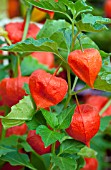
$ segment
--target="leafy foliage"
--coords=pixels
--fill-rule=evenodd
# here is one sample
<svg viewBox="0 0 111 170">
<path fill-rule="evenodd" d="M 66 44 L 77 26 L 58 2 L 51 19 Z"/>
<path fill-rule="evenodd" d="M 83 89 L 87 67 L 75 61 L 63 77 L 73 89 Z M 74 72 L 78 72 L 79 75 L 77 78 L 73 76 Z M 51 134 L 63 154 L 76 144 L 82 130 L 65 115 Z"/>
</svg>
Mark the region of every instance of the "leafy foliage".
<svg viewBox="0 0 111 170">
<path fill-rule="evenodd" d="M 78 30 L 82 31 L 91 32 L 99 32 L 107 29 L 107 27 L 103 24 L 106 24 L 111 23 L 111 20 L 107 18 L 104 18 L 100 16 L 94 16 L 91 14 L 82 14 L 82 19 L 76 23 L 76 25 L 78 29 Z"/>
<path fill-rule="evenodd" d="M 11 152 L 13 152 L 17 149 L 12 148 L 8 146 L 0 145 L 0 157 L 7 154 Z"/>
<path fill-rule="evenodd" d="M 61 141 L 62 139 L 65 135 L 64 133 L 61 133 L 50 130 L 50 129 L 43 125 L 40 126 L 36 129 L 36 133 L 40 135 L 41 136 L 43 141 L 45 145 L 45 147 L 46 147 L 55 142 L 58 140 Z M 47 137 L 46 135 L 47 133 Z"/>
<path fill-rule="evenodd" d="M 54 0 L 41 0 L 37 1 L 33 0 L 21 0 L 27 7 L 36 6 L 34 7 L 61 14 L 58 20 L 51 20 L 47 19 L 42 28 L 37 35 L 36 39 L 30 38 L 12 45 L 1 47 L 0 49 L 12 53 L 7 56 L 0 55 L 0 61 L 6 58 L 9 62 L 9 65 L 0 64 L 0 80 L 11 76 L 18 77 L 18 57 L 15 55 L 18 54 L 20 59 L 22 76 L 28 76 L 37 69 L 41 69 L 52 74 L 55 72 L 56 68 L 50 69 L 45 65 L 41 64 L 35 59 L 29 56 L 32 52 L 39 51 L 51 52 L 55 54 L 55 67 L 57 58 L 57 65 L 62 65 L 63 69 L 67 69 L 67 73 L 69 89 L 68 93 L 62 102 L 55 106 L 52 106 L 48 111 L 44 109 L 36 110 L 34 102 L 31 96 L 28 84 L 24 84 L 24 88 L 28 96 L 24 97 L 19 103 L 12 107 L 10 112 L 7 115 L 7 109 L 5 109 L 5 116 L 1 116 L 3 127 L 2 139 L 0 141 L 0 159 L 2 163 L 0 165 L 5 162 L 9 162 L 12 166 L 19 165 L 24 166 L 29 169 L 35 170 L 40 169 L 45 170 L 52 166 L 53 170 L 59 169 L 62 170 L 74 170 L 82 168 L 84 165 L 84 158 L 87 157 L 98 158 L 101 166 L 105 167 L 107 163 L 103 163 L 103 159 L 105 160 L 106 149 L 111 149 L 110 142 L 105 139 L 105 132 L 110 136 L 111 132 L 109 124 L 111 120 L 111 116 L 101 118 L 100 132 L 91 140 L 91 148 L 87 147 L 82 143 L 73 139 L 65 133 L 65 129 L 69 127 L 71 122 L 72 116 L 74 113 L 75 105 L 72 99 L 73 106 L 69 101 L 72 93 L 71 89 L 72 83 L 70 79 L 70 71 L 67 60 L 68 54 L 72 51 L 79 49 L 94 48 L 99 50 L 98 46 L 89 36 L 89 32 L 93 32 L 97 34 L 100 32 L 108 29 L 106 25 L 111 23 L 111 19 L 91 14 L 93 9 L 90 5 L 86 3 L 86 0 L 60 0 L 57 2 Z M 23 124 L 23 122 L 27 124 L 29 130 L 36 130 L 36 133 L 40 135 L 46 147 L 51 145 L 53 153 L 40 156 L 36 153 L 26 141 L 27 135 L 21 137 L 17 136 L 12 136 L 4 139 L 4 130 L 17 125 Z M 102 58 L 102 67 L 96 80 L 94 86 L 95 89 L 111 92 L 111 75 L 110 54 L 100 51 Z M 60 142 L 60 147 L 55 151 L 56 140 Z M 25 150 L 25 154 L 18 152 L 18 148 Z M 6 42 L 0 40 L 0 46 Z M 66 104 L 70 106 L 64 109 Z M 1 110 L 6 107 L 5 106 L 1 106 Z M 30 152 L 30 160 L 27 154 Z M 62 15 L 64 19 L 59 19 Z M 26 25 L 27 23 L 27 15 L 26 17 Z"/>
<path fill-rule="evenodd" d="M 75 105 L 68 108 L 61 112 L 58 116 L 59 125 L 58 129 L 64 129 L 68 128 L 71 122 L 72 116 L 74 113 L 75 106 Z"/>
<path fill-rule="evenodd" d="M 24 0 L 29 3 L 30 3 L 30 4 L 38 7 L 42 9 L 45 9 L 51 11 L 62 13 L 66 15 L 66 5 L 65 7 L 64 2 L 62 0 L 58 0 L 60 1 L 56 3 L 56 2 L 52 0 L 48 1 L 50 0 L 42 0 L 38 1 L 30 0 Z M 69 2 L 67 0 L 63 0 L 66 2 Z"/>
<path fill-rule="evenodd" d="M 107 116 L 102 118 L 101 119 L 100 130 L 103 132 L 108 126 L 111 120 L 111 116 Z"/>
<path fill-rule="evenodd" d="M 77 164 L 75 160 L 76 159 L 70 158 L 60 157 L 53 155 L 51 161 L 52 162 L 54 163 L 55 167 L 59 167 L 60 169 L 61 170 L 65 169 L 63 170 L 70 170 L 68 169 L 72 170 L 76 170 L 77 166 Z"/>
<path fill-rule="evenodd" d="M 72 117 L 72 116 L 74 113 L 75 106 L 76 105 L 72 106 L 66 109 L 59 114 L 58 115 L 55 113 L 48 112 L 47 110 L 41 109 L 43 115 L 46 120 L 47 124 L 54 129 L 59 129 L 59 130 L 61 129 L 65 129 L 69 127 Z"/>
<path fill-rule="evenodd" d="M 12 165 L 15 166 L 16 165 L 20 165 L 25 166 L 33 170 L 38 170 L 32 166 L 28 157 L 27 154 L 22 154 L 16 151 L 12 151 L 14 152 L 10 152 L 5 155 L 4 154 L 1 158 L 0 156 L 0 160 L 7 161 Z"/>
<path fill-rule="evenodd" d="M 94 88 L 100 90 L 107 91 L 111 92 L 111 84 L 108 84 L 106 80 L 102 80 L 102 79 L 99 75 L 98 78 L 96 80 L 94 84 Z"/>
<path fill-rule="evenodd" d="M 62 30 L 63 29 L 69 28 L 70 26 L 70 24 L 64 20 L 61 19 L 57 21 L 55 20 L 46 20 L 45 24 L 44 25 L 37 35 L 37 39 L 44 38 L 42 37 L 47 38 L 48 38 L 52 36 L 54 34 Z"/>
<path fill-rule="evenodd" d="M 75 2 L 74 7 L 76 11 L 76 17 L 80 14 L 84 12 L 89 12 L 93 10 L 93 8 L 91 6 L 87 5 L 85 1 L 84 0 L 80 1 L 82 0 L 79 0 Z"/>
<path fill-rule="evenodd" d="M 23 76 L 27 76 L 31 74 L 33 74 L 31 73 L 38 69 L 42 69 L 48 72 L 53 73 L 54 73 L 55 69 L 54 68 L 49 70 L 48 68 L 49 67 L 43 64 L 40 64 L 36 59 L 31 57 L 32 56 L 27 56 L 26 59 L 25 57 L 21 63 L 21 71 Z"/>
<path fill-rule="evenodd" d="M 56 53 L 57 51 L 57 46 L 53 41 L 48 38 L 42 38 L 38 40 L 34 40 L 33 38 L 29 38 L 24 41 L 19 42 L 10 46 L 6 46 L 2 48 L 2 50 L 14 52 L 27 52 L 31 53 L 29 52 L 40 51 L 52 52 Z"/>
<path fill-rule="evenodd" d="M 3 117 L 1 118 L 3 118 L 2 121 L 4 128 L 6 129 L 10 127 L 16 126 L 22 124 L 27 120 L 31 120 L 34 114 L 36 109 L 32 101 L 32 98 L 30 96 L 26 96 L 26 97 L 23 98 L 25 99 L 19 100 L 21 101 L 17 104 L 13 106 L 12 107 L 11 111 L 7 116 Z"/>
<path fill-rule="evenodd" d="M 88 157 L 91 158 L 89 157 L 96 158 L 97 152 L 92 149 L 85 146 L 85 147 L 82 148 L 78 153 L 78 155 L 80 155 L 84 157 Z"/>
<path fill-rule="evenodd" d="M 71 139 L 70 140 L 66 140 L 61 144 L 60 149 L 59 155 L 64 153 L 75 154 L 73 153 L 77 153 L 81 150 L 80 149 L 84 147 L 84 144 L 78 141 Z"/>
<path fill-rule="evenodd" d="M 26 122 L 29 129 L 30 130 L 36 130 L 37 127 L 41 125 L 46 125 L 46 121 L 44 117 L 43 116 L 41 111 L 38 111 L 33 117 L 31 120 L 27 121 Z"/>
<path fill-rule="evenodd" d="M 46 120 L 47 124 L 51 126 L 50 127 L 54 129 L 55 128 L 58 126 L 58 120 L 55 113 L 52 113 L 46 110 L 42 109 L 41 110 L 43 115 Z"/>
</svg>

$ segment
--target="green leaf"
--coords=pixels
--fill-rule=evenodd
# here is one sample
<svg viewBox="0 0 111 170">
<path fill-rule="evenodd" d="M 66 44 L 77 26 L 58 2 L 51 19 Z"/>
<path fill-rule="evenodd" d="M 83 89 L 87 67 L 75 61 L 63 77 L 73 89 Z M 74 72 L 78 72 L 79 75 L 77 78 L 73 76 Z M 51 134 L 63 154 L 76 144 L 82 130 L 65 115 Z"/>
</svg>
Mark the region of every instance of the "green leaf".
<svg viewBox="0 0 111 170">
<path fill-rule="evenodd" d="M 18 72 L 18 57 L 12 54 L 10 56 L 11 63 L 11 67 L 14 74 L 14 76 L 16 76 L 17 78 Z"/>
<path fill-rule="evenodd" d="M 25 141 L 24 141 L 20 143 L 19 146 L 19 147 L 23 149 L 27 152 L 32 152 L 33 150 L 29 144 Z"/>
<path fill-rule="evenodd" d="M 21 136 L 20 141 L 19 147 L 22 148 L 27 152 L 31 152 L 30 160 L 32 165 L 36 168 L 39 169 L 46 170 L 43 160 L 41 157 L 41 156 L 38 155 L 26 141 L 26 139 L 23 139 Z"/>
<path fill-rule="evenodd" d="M 64 31 L 63 30 L 70 27 L 70 24 L 64 20 L 56 20 L 58 21 L 54 20 L 47 20 L 43 27 L 42 28 L 37 35 L 37 39 L 45 37 L 43 38 L 49 38 L 55 42 L 57 43 L 59 49 L 64 50 L 66 51 L 68 47 L 68 43 L 67 45 L 65 37 L 64 35 Z"/>
<path fill-rule="evenodd" d="M 29 130 L 34 130 L 40 125 L 38 121 L 35 116 L 32 118 L 32 120 L 26 122 L 27 125 Z"/>
<path fill-rule="evenodd" d="M 0 158 L 2 155 L 6 155 L 8 153 L 17 151 L 16 150 L 16 149 L 9 146 L 3 145 L 0 144 Z"/>
<path fill-rule="evenodd" d="M 21 63 L 21 71 L 23 76 L 27 76 L 32 74 L 35 70 L 40 69 L 42 69 L 48 72 L 52 73 L 56 72 L 55 71 L 54 67 L 53 69 L 49 69 L 48 66 L 45 65 L 40 63 L 34 58 L 30 56 L 28 56 L 24 58 Z"/>
<path fill-rule="evenodd" d="M 0 69 L 0 81 L 3 80 L 3 79 L 8 77 L 9 76 L 6 70 Z"/>
<path fill-rule="evenodd" d="M 72 30 L 68 28 L 66 30 L 65 28 L 64 34 L 66 41 L 67 47 L 69 51 L 67 52 L 70 52 L 70 48 L 72 43 Z M 67 58 L 67 55 L 66 56 Z"/>
<path fill-rule="evenodd" d="M 37 39 L 39 39 L 44 37 L 45 38 L 49 38 L 50 37 L 55 33 L 59 31 L 64 28 L 65 28 L 65 29 L 70 27 L 70 24 L 64 20 L 60 20 L 62 19 L 55 21 L 57 20 L 49 20 L 47 19 L 44 25 L 37 35 Z"/>
<path fill-rule="evenodd" d="M 29 7 L 31 5 L 25 1 L 27 0 L 20 0 L 21 4 L 22 2 L 24 6 L 25 4 L 25 7 Z"/>
<path fill-rule="evenodd" d="M 53 110 L 58 114 L 60 114 L 62 111 L 64 107 L 65 106 L 61 103 L 58 104 L 53 106 L 51 106 L 51 110 Z"/>
<path fill-rule="evenodd" d="M 46 120 L 47 124 L 54 129 L 58 126 L 58 121 L 57 117 L 55 113 L 52 113 L 44 109 L 40 109 L 43 115 Z"/>
<path fill-rule="evenodd" d="M 45 166 L 44 161 L 41 157 L 42 156 L 36 155 L 38 154 L 31 153 L 31 157 L 30 160 L 32 165 L 39 170 L 41 169 L 42 170 L 47 170 Z"/>
<path fill-rule="evenodd" d="M 80 169 L 84 167 L 85 165 L 85 161 L 83 157 L 81 157 L 78 159 L 77 160 L 78 167 L 76 168 Z"/>
<path fill-rule="evenodd" d="M 30 96 L 30 92 L 29 85 L 26 83 L 24 83 L 23 89 L 25 90 L 26 94 L 29 94 Z"/>
<path fill-rule="evenodd" d="M 84 34 L 80 34 L 79 38 L 80 40 L 80 43 L 79 41 L 78 39 L 76 39 L 75 46 L 74 45 L 74 50 L 79 49 L 81 49 L 80 44 L 81 41 L 81 43 L 83 48 L 83 49 L 88 48 L 93 48 L 98 49 L 98 47 L 95 43 L 95 42 L 90 39 L 89 37 Z"/>
<path fill-rule="evenodd" d="M 7 138 L 1 139 L 0 141 L 0 145 L 4 145 L 5 144 L 7 146 L 15 146 L 13 147 L 17 146 L 19 137 L 14 135 L 12 136 L 11 136 Z"/>
<path fill-rule="evenodd" d="M 105 60 L 108 56 L 109 58 L 109 53 L 103 52 L 105 51 L 100 50 L 99 53 L 100 51 L 100 56 L 101 54 L 103 61 L 105 57 Z"/>
<path fill-rule="evenodd" d="M 72 154 L 76 153 L 80 151 L 80 149 L 84 147 L 84 144 L 78 141 L 71 139 L 69 140 L 65 140 L 60 146 L 60 150 L 59 155 L 63 153 L 67 153 Z"/>
<path fill-rule="evenodd" d="M 66 135 L 63 133 L 55 132 L 46 127 L 47 126 L 42 125 L 40 126 L 36 129 L 36 133 L 40 135 L 41 136 L 43 141 L 45 145 L 45 147 L 46 147 L 55 142 L 58 140 L 59 141 L 63 140 L 61 139 Z"/>
<path fill-rule="evenodd" d="M 41 112 L 39 110 L 33 117 L 31 120 L 26 122 L 29 129 L 30 130 L 35 130 L 38 126 L 42 125 L 46 125 L 46 121 L 43 116 Z"/>
<path fill-rule="evenodd" d="M 107 27 L 104 25 L 96 23 L 97 24 L 92 25 L 89 23 L 83 23 L 82 20 L 81 20 L 77 22 L 76 25 L 79 31 L 92 32 L 98 32 L 102 31 L 107 30 Z"/>
<path fill-rule="evenodd" d="M 63 111 L 58 115 L 59 124 L 58 129 L 65 129 L 69 127 L 71 122 L 72 116 L 74 114 L 74 110 L 76 105 L 69 107 Z"/>
<path fill-rule="evenodd" d="M 10 152 L 5 155 L 1 157 L 0 156 L 0 160 L 2 160 L 8 162 L 13 166 L 20 165 L 28 167 L 28 168 L 34 170 L 38 170 L 36 169 L 32 166 L 28 157 L 26 154 L 22 154 L 17 152 Z"/>
<path fill-rule="evenodd" d="M 41 158 L 42 158 L 47 169 L 49 169 L 50 165 L 50 153 L 42 155 L 41 154 Z"/>
<path fill-rule="evenodd" d="M 111 71 L 110 58 L 109 54 L 105 53 L 103 55 L 103 51 L 101 54 L 102 54 L 102 67 L 99 73 L 99 75 L 101 79 L 102 80 L 106 81 L 107 84 L 111 85 Z"/>
<path fill-rule="evenodd" d="M 107 80 L 105 81 L 109 84 L 111 84 L 111 71 L 110 73 L 104 72 L 103 73 L 101 76 L 101 79 L 103 80 Z"/>
<path fill-rule="evenodd" d="M 104 139 L 103 133 L 99 133 L 99 134 L 93 137 L 91 141 L 91 148 L 92 148 L 98 152 L 99 154 L 98 153 L 97 158 L 99 161 L 99 168 L 100 166 L 99 170 L 103 169 L 104 165 L 104 161 L 103 161 L 106 155 L 106 151 L 108 148 L 111 149 L 111 144 L 109 139 L 108 141 L 105 137 Z"/>
<path fill-rule="evenodd" d="M 1 40 L 0 38 L 0 45 L 7 43 L 6 42 Z"/>
<path fill-rule="evenodd" d="M 100 55 L 102 56 L 102 67 L 99 73 L 99 75 L 103 74 L 104 72 L 111 73 L 111 69 L 110 60 L 110 55 L 107 53 L 103 51 L 100 51 Z"/>
<path fill-rule="evenodd" d="M 111 92 L 111 84 L 109 80 L 104 80 L 103 77 L 99 76 L 98 76 L 94 84 L 94 88 L 99 90 Z M 106 77 L 106 75 L 104 76 Z M 109 76 L 109 78 L 110 78 L 110 77 Z M 105 78 L 105 79 L 106 79 L 107 78 Z M 109 82 L 109 83 L 108 84 L 108 82 Z"/>
<path fill-rule="evenodd" d="M 28 144 L 26 140 L 27 140 L 27 135 L 23 135 L 25 136 L 19 136 L 19 140 L 18 147 L 20 150 L 22 148 L 23 149 L 27 152 L 33 152 L 34 151 L 30 145 Z"/>
<path fill-rule="evenodd" d="M 31 0 L 24 0 L 27 2 L 32 5 L 42 9 L 46 9 L 47 10 L 61 13 L 66 14 L 66 6 L 64 5 L 64 1 L 65 1 L 67 0 L 62 1 L 64 0 L 58 0 L 60 1 L 56 2 L 53 0 L 41 0 L 37 1 Z"/>
<path fill-rule="evenodd" d="M 94 136 L 91 141 L 91 147 L 92 147 L 99 153 L 100 153 L 104 152 L 105 154 L 105 152 L 107 149 L 107 148 L 111 149 L 111 146 L 110 141 L 109 141 L 102 137 L 104 136 L 100 134 L 95 136 Z M 98 153 L 97 158 L 99 155 Z"/>
<path fill-rule="evenodd" d="M 85 0 L 80 0 L 76 1 L 74 5 L 76 12 L 76 17 L 80 14 L 84 12 L 89 12 L 93 10 L 93 8 L 85 3 Z"/>
<path fill-rule="evenodd" d="M 8 68 L 9 64 L 8 66 L 6 66 L 2 64 L 0 64 L 0 81 L 5 78 L 9 77 L 9 75 L 7 69 L 9 69 L 9 66 Z"/>
<path fill-rule="evenodd" d="M 77 154 L 84 157 L 92 158 L 96 158 L 97 152 L 90 148 L 85 146 L 85 147 L 80 150 Z"/>
<path fill-rule="evenodd" d="M 19 103 L 11 107 L 11 112 L 6 116 L 2 119 L 2 123 L 5 129 L 15 126 L 22 124 L 27 120 L 31 120 L 33 116 L 36 111 L 36 109 L 32 101 L 32 98 L 30 96 L 26 96 L 21 100 L 20 99 Z"/>
<path fill-rule="evenodd" d="M 107 30 L 107 27 L 103 24 L 107 24 L 111 23 L 111 20 L 107 18 L 104 18 L 100 16 L 94 16 L 91 14 L 82 14 L 82 19 L 76 23 L 77 28 L 79 28 L 77 29 L 81 31 L 92 32 L 99 32 L 105 30 Z"/>
<path fill-rule="evenodd" d="M 68 51 L 67 50 L 67 48 L 68 44 L 67 46 L 66 42 L 63 32 L 57 31 L 59 32 L 55 32 L 50 38 L 52 40 L 57 43 L 59 51 L 60 50 Z"/>
<path fill-rule="evenodd" d="M 24 52 L 22 53 L 28 52 L 30 53 L 36 51 L 43 51 L 57 53 L 58 55 L 58 48 L 56 43 L 48 38 L 42 38 L 38 40 L 34 40 L 33 38 L 29 38 L 24 41 L 22 41 L 12 45 L 3 47 L 1 49 L 5 51 L 16 52 Z"/>
<path fill-rule="evenodd" d="M 64 1 L 64 3 L 67 7 L 69 11 L 70 10 L 73 16 L 73 19 L 76 13 L 75 6 L 74 2 L 68 1 Z"/>
<path fill-rule="evenodd" d="M 111 121 L 111 116 L 107 116 L 102 118 L 101 117 L 100 129 L 102 132 L 105 131 L 105 130 L 108 126 Z"/>
<path fill-rule="evenodd" d="M 59 167 L 57 169 L 59 168 L 61 170 L 76 170 L 77 166 L 76 160 L 73 158 L 71 158 L 67 157 L 69 158 L 54 156 L 56 155 L 52 155 L 51 160 L 52 163 L 54 163 L 55 167 Z"/>
<path fill-rule="evenodd" d="M 87 14 L 82 14 L 82 19 L 83 23 L 89 23 L 93 25 L 97 23 L 102 24 L 110 24 L 111 23 L 111 19 L 107 18 L 104 18 L 100 16 L 93 16 L 93 15 L 89 13 Z"/>
</svg>

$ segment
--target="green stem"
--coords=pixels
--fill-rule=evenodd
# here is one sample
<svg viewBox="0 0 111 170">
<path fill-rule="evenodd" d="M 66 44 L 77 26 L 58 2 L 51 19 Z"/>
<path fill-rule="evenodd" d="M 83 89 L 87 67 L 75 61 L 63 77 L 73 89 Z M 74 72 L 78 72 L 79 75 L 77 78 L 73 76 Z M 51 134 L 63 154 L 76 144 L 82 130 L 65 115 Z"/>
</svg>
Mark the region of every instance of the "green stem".
<svg viewBox="0 0 111 170">
<path fill-rule="evenodd" d="M 15 54 L 17 58 L 16 69 L 14 73 L 13 72 L 14 76 L 15 77 L 20 77 L 21 76 L 20 65 L 20 57 L 18 53 L 13 53 Z"/>
<path fill-rule="evenodd" d="M 79 102 L 76 94 L 75 93 L 75 97 L 77 105 L 78 106 L 79 106 Z"/>
<path fill-rule="evenodd" d="M 105 111 L 106 111 L 109 106 L 111 106 L 111 98 L 101 110 L 99 114 L 101 117 L 102 115 Z"/>
<path fill-rule="evenodd" d="M 1 140 L 3 140 L 4 139 L 6 134 L 6 130 L 3 128 L 2 127 L 2 131 Z"/>
<path fill-rule="evenodd" d="M 54 163 L 50 170 L 53 170 L 54 166 L 55 167 Z M 59 169 L 58 168 L 58 170 L 59 170 Z"/>
<path fill-rule="evenodd" d="M 29 26 L 31 15 L 33 7 L 32 5 L 28 8 L 27 12 L 25 25 L 24 30 L 23 36 L 22 39 L 23 40 L 27 39 L 26 38 Z"/>
<path fill-rule="evenodd" d="M 72 93 L 73 92 L 77 83 L 78 79 L 78 77 L 76 75 L 74 82 L 72 89 Z"/>
<path fill-rule="evenodd" d="M 54 54 L 57 55 L 66 65 L 67 63 L 65 60 L 60 54 L 56 53 Z"/>
<path fill-rule="evenodd" d="M 74 45 L 77 38 L 81 31 L 78 31 L 74 37 Z"/>
<path fill-rule="evenodd" d="M 72 18 L 66 13 L 62 13 L 71 21 L 69 22 L 72 22 Z"/>
<path fill-rule="evenodd" d="M 74 47 L 74 42 L 75 44 L 74 38 L 75 40 L 74 31 L 74 21 L 72 21 L 72 42 L 70 51 L 73 51 Z"/>
<path fill-rule="evenodd" d="M 78 38 L 80 46 L 82 52 L 84 52 L 84 51 L 80 38 Z"/>
<path fill-rule="evenodd" d="M 89 88 L 86 86 L 85 87 L 75 92 L 72 92 L 71 95 L 74 95 L 79 93 Z"/>
<path fill-rule="evenodd" d="M 9 38 L 8 37 L 7 35 L 5 38 L 8 44 L 11 45 L 12 45 L 12 44 Z"/>
<path fill-rule="evenodd" d="M 58 72 L 63 62 L 61 62 L 54 73 L 53 76 L 57 76 L 56 75 Z"/>
<path fill-rule="evenodd" d="M 69 87 L 68 91 L 70 94 L 71 88 L 71 80 L 70 69 L 71 68 L 67 67 L 67 73 L 68 83 L 68 87 Z"/>
<path fill-rule="evenodd" d="M 72 96 L 71 93 L 71 82 L 70 69 L 68 65 L 67 67 L 67 71 L 68 85 L 68 96 L 66 100 L 66 102 L 64 106 L 64 109 L 67 108 L 68 105 L 70 101 Z M 72 21 L 72 42 L 70 50 L 70 52 L 73 51 L 74 47 L 75 41 L 77 37 L 80 32 L 76 32 L 78 33 L 75 35 L 74 34 L 74 18 Z M 76 77 L 73 85 L 72 90 L 75 88 L 78 78 Z"/>
<path fill-rule="evenodd" d="M 56 142 L 52 144 L 51 151 L 52 154 L 55 154 L 55 148 Z"/>
<path fill-rule="evenodd" d="M 22 40 L 25 40 L 27 35 L 28 30 L 30 22 L 31 15 L 33 6 L 32 5 L 28 8 L 27 12 L 25 25 L 24 30 L 24 31 L 23 35 Z M 17 60 L 17 68 L 15 74 L 14 72 L 14 77 L 20 76 L 19 77 L 21 76 L 20 65 L 20 57 L 16 52 Z"/>
<path fill-rule="evenodd" d="M 8 106 L 4 105 L 4 110 L 5 114 L 4 112 L 4 118 L 7 114 L 8 112 L 9 114 L 10 108 Z M 3 140 L 5 138 L 6 132 L 6 128 L 5 130 L 3 126 L 2 130 L 1 139 Z"/>
<path fill-rule="evenodd" d="M 54 154 L 55 154 L 55 150 L 56 142 L 52 144 L 51 149 L 51 153 Z M 51 162 L 49 167 L 48 170 L 52 170 L 53 168 L 53 163 Z"/>
<path fill-rule="evenodd" d="M 68 97 L 65 104 L 63 109 L 66 109 L 71 99 L 71 95 L 68 95 Z"/>
<path fill-rule="evenodd" d="M 72 96 L 71 95 L 71 82 L 70 69 L 71 68 L 67 67 L 67 71 L 68 85 L 68 96 L 66 100 L 66 102 L 64 106 L 64 109 L 67 108 L 68 104 L 69 103 Z"/>
</svg>

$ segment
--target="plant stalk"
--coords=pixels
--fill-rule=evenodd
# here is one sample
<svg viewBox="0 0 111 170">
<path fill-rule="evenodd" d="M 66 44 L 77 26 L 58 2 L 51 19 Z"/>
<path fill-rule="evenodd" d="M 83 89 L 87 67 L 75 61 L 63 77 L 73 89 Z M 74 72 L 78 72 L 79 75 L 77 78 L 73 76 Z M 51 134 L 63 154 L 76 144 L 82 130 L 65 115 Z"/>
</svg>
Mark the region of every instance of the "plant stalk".
<svg viewBox="0 0 111 170">
<path fill-rule="evenodd" d="M 64 106 L 64 109 L 67 108 L 69 101 L 70 103 L 71 95 L 71 80 L 70 69 L 71 68 L 67 67 L 67 72 L 68 86 L 68 96 Z"/>
<path fill-rule="evenodd" d="M 78 77 L 76 75 L 74 82 L 72 89 L 72 93 L 73 92 L 77 83 L 78 79 Z"/>
<path fill-rule="evenodd" d="M 74 21 L 72 21 L 72 42 L 70 52 L 73 51 L 74 47 L 74 42 L 75 44 L 74 38 L 75 40 L 74 31 Z"/>
<path fill-rule="evenodd" d="M 78 38 L 80 46 L 82 52 L 84 52 L 84 51 L 80 38 Z"/>
<path fill-rule="evenodd" d="M 102 114 L 106 111 L 109 106 L 111 106 L 111 98 L 101 110 L 99 113 L 100 116 L 102 116 Z"/>
<path fill-rule="evenodd" d="M 31 15 L 33 7 L 32 5 L 28 8 L 26 16 L 26 20 L 25 24 L 24 31 L 22 39 L 22 41 L 26 39 L 27 34 L 30 22 Z"/>
<path fill-rule="evenodd" d="M 71 95 L 74 95 L 79 93 L 89 88 L 86 86 L 85 87 L 75 92 L 72 92 Z"/>
</svg>

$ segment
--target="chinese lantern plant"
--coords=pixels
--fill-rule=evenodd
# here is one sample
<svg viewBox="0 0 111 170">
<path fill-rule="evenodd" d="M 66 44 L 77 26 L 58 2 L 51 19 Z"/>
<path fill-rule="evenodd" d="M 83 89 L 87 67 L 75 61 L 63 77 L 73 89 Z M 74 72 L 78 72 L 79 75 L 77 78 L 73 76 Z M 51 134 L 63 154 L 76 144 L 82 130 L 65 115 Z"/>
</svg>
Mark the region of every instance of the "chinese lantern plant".
<svg viewBox="0 0 111 170">
<path fill-rule="evenodd" d="M 109 60 L 109 54 L 106 53 L 100 50 L 96 44 L 89 38 L 86 32 L 93 32 L 97 33 L 107 29 L 106 24 L 111 23 L 110 19 L 100 17 L 91 15 L 92 7 L 86 4 L 85 0 L 77 0 L 76 2 L 65 0 L 53 1 L 55 0 L 42 0 L 38 1 L 30 0 L 24 0 L 29 7 L 29 11 L 27 14 L 25 24 L 22 30 L 22 36 L 20 36 L 20 40 L 13 42 L 12 38 L 10 38 L 12 34 L 8 37 L 14 44 L 2 48 L 1 49 L 17 55 L 27 57 L 26 53 L 35 54 L 42 52 L 49 54 L 53 53 L 55 58 L 59 60 L 59 65 L 55 72 L 51 73 L 50 69 L 45 70 L 41 67 L 34 71 L 32 73 L 29 77 L 29 81 L 25 83 L 24 90 L 27 92 L 22 95 L 22 99 L 16 102 L 17 104 L 12 106 L 10 112 L 4 116 L 0 116 L 4 130 L 26 123 L 28 127 L 27 134 L 19 138 L 16 147 L 19 147 L 25 150 L 25 154 L 16 152 L 16 158 L 13 152 L 15 151 L 10 152 L 6 151 L 6 154 L 2 153 L 0 159 L 3 161 L 7 161 L 12 165 L 17 166 L 22 165 L 24 168 L 50 170 L 56 169 L 65 170 L 87 169 L 87 167 L 93 169 L 99 167 L 100 162 L 98 163 L 96 156 L 97 154 L 96 149 L 90 148 L 94 136 L 100 135 L 103 131 L 98 131 L 102 128 L 100 124 L 101 118 L 99 114 L 99 110 L 92 104 L 80 103 L 77 96 L 79 92 L 83 91 L 90 88 L 111 92 L 111 70 L 105 59 Z M 30 24 L 29 20 L 33 6 L 53 12 L 62 13 L 67 18 L 67 22 L 63 19 L 55 20 L 47 20 L 40 31 L 34 37 L 31 33 L 31 37 L 27 36 L 28 27 L 30 31 Z M 67 70 L 67 78 L 66 80 L 58 76 L 59 68 L 62 67 Z M 84 88 L 77 91 L 75 89 L 78 79 L 85 84 Z M 106 109 L 111 105 L 105 100 L 103 106 Z M 1 97 L 4 102 L 3 92 L 3 88 L 1 88 Z M 31 63 L 31 59 L 25 66 L 24 69 L 28 67 Z M 73 84 L 71 76 L 74 75 L 75 79 Z M 6 30 L 14 32 L 16 28 Z M 42 62 L 42 54 L 38 60 Z M 2 141 L 4 140 L 4 136 L 2 132 Z M 9 102 L 8 96 L 6 95 L 7 102 Z M 0 84 L 2 84 L 5 80 L 4 78 Z M 6 92 L 11 89 L 6 88 Z M 94 167 L 92 162 L 96 162 Z M 48 62 L 48 58 L 44 57 Z M 26 93 L 28 95 L 23 98 Z M 15 160 L 20 160 L 19 163 Z M 12 95 L 16 97 L 15 93 Z M 7 148 L 8 144 L 4 147 Z M 5 101 L 4 104 L 8 104 Z M 23 69 L 22 63 L 21 68 Z M 76 99 L 74 103 L 74 98 Z M 57 143 L 59 143 L 57 148 Z"/>
</svg>

